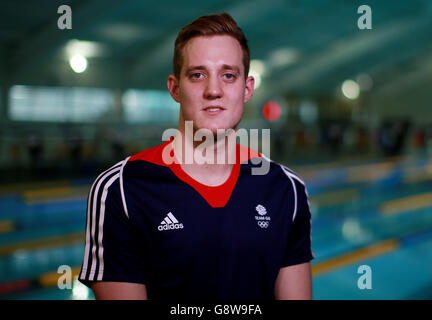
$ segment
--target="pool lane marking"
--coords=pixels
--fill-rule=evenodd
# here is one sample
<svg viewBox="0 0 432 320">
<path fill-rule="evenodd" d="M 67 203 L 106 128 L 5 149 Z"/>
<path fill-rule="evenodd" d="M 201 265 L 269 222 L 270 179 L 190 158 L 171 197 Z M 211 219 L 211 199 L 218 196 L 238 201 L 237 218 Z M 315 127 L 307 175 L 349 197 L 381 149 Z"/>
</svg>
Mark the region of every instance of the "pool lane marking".
<svg viewBox="0 0 432 320">
<path fill-rule="evenodd" d="M 404 212 L 408 212 L 411 210 L 421 209 L 426 208 L 432 206 L 432 191 L 427 193 L 419 194 L 411 196 L 396 199 L 387 201 L 381 204 L 379 208 L 380 215 L 387 215 L 396 214 Z"/>
<path fill-rule="evenodd" d="M 432 160 L 429 160 L 428 162 L 423 165 L 419 166 L 415 166 L 410 168 L 405 169 L 405 174 L 404 179 L 405 183 L 409 183 L 422 182 L 429 180 L 432 180 Z"/>
<path fill-rule="evenodd" d="M 0 256 L 5 255 L 11 254 L 17 251 L 22 250 L 33 250 L 42 249 L 76 243 L 84 243 L 85 237 L 85 232 L 76 232 L 65 235 L 52 236 L 38 239 L 27 240 L 3 245 L 0 246 Z"/>
<path fill-rule="evenodd" d="M 54 286 L 58 285 L 58 281 L 62 274 L 60 274 L 56 271 L 52 271 L 48 272 L 42 274 L 36 278 L 32 279 L 23 279 L 14 281 L 7 283 L 0 284 L 0 296 L 2 295 L 19 291 L 30 290 L 35 289 L 39 287 L 45 287 Z M 71 268 L 71 278 L 75 280 L 75 277 L 79 275 L 80 270 L 81 266 L 78 266 Z"/>
<path fill-rule="evenodd" d="M 399 239 L 390 239 L 374 244 L 359 249 L 345 254 L 340 255 L 318 263 L 312 265 L 312 272 L 313 276 L 321 275 L 342 267 L 349 265 L 384 254 L 394 251 L 399 247 Z"/>
<path fill-rule="evenodd" d="M 325 207 L 341 204 L 352 202 L 359 194 L 359 188 L 344 188 L 344 189 L 325 192 L 310 196 L 310 200 L 320 208 Z"/>
<path fill-rule="evenodd" d="M 348 176 L 347 177 L 347 181 L 351 183 L 357 183 L 361 182 L 363 183 L 376 181 L 385 177 L 390 173 L 394 171 L 396 167 L 396 162 L 387 161 L 382 163 L 372 164 L 367 164 L 352 166 L 347 169 Z"/>
<path fill-rule="evenodd" d="M 59 201 L 77 198 L 82 199 L 86 198 L 88 193 L 90 189 L 90 186 L 73 187 L 69 186 L 62 186 L 64 187 L 50 188 L 30 190 L 24 191 L 21 195 L 26 204 L 34 204 L 53 201 Z"/>
<path fill-rule="evenodd" d="M 16 183 L 10 184 L 0 185 L 0 195 L 3 194 L 20 193 L 27 190 L 32 189 L 49 188 L 66 186 L 71 184 L 72 183 L 68 180 L 58 180 L 54 181 L 48 181 L 34 182 Z"/>
<path fill-rule="evenodd" d="M 4 220 L 0 221 L 0 233 L 4 233 L 11 232 L 15 230 L 15 225 L 14 220 Z"/>
</svg>

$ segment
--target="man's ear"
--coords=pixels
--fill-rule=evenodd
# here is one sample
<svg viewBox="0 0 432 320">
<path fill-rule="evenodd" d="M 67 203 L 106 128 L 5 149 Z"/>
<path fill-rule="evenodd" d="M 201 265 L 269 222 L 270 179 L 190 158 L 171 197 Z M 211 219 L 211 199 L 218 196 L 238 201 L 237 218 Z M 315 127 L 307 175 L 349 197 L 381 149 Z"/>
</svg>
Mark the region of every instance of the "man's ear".
<svg viewBox="0 0 432 320">
<path fill-rule="evenodd" d="M 177 78 L 173 75 L 169 75 L 168 79 L 167 80 L 167 86 L 170 93 L 172 97 L 175 101 L 179 103 L 180 102 L 179 95 L 179 82 Z"/>
<path fill-rule="evenodd" d="M 245 88 L 244 103 L 246 103 L 252 98 L 254 90 L 254 85 L 255 81 L 253 77 L 254 76 L 248 76 L 246 80 Z"/>
</svg>

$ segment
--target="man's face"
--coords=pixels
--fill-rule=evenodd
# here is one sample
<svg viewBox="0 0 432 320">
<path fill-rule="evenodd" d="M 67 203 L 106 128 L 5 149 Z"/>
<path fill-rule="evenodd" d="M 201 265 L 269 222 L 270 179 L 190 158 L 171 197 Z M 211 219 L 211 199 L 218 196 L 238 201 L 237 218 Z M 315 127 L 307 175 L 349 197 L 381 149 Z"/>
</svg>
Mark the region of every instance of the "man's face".
<svg viewBox="0 0 432 320">
<path fill-rule="evenodd" d="M 215 133 L 217 129 L 236 129 L 242 117 L 244 104 L 252 97 L 254 82 L 253 76 L 245 79 L 242 48 L 236 39 L 227 35 L 216 35 L 214 36 L 201 36 L 195 37 L 188 41 L 183 49 L 183 62 L 179 80 L 172 75 L 168 79 L 168 85 L 171 94 L 176 101 L 180 103 L 180 129 L 184 129 L 184 121 L 193 120 L 194 130 L 205 128 Z"/>
</svg>

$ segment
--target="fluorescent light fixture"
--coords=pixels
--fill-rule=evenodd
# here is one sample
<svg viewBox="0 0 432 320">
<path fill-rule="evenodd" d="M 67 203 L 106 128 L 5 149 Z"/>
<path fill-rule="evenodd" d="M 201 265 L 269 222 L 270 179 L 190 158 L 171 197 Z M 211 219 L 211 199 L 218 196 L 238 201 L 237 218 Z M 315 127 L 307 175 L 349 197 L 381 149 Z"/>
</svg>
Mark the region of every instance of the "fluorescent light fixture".
<svg viewBox="0 0 432 320">
<path fill-rule="evenodd" d="M 288 47 L 284 47 L 276 49 L 272 52 L 268 60 L 271 67 L 279 68 L 287 66 L 295 63 L 298 61 L 300 54 L 298 50 L 294 48 Z"/>
<path fill-rule="evenodd" d="M 84 56 L 80 55 L 74 55 L 69 61 L 69 63 L 73 71 L 77 73 L 81 73 L 85 71 L 87 68 L 87 60 Z"/>
<path fill-rule="evenodd" d="M 106 51 L 105 46 L 99 43 L 91 41 L 83 41 L 75 39 L 68 41 L 64 48 L 67 59 L 76 55 L 81 55 L 85 57 L 91 57 L 102 56 Z"/>
<path fill-rule="evenodd" d="M 140 39 L 149 39 L 155 37 L 155 32 L 150 28 L 146 28 L 146 29 L 141 26 L 136 25 L 132 24 L 119 23 L 115 24 L 104 25 L 99 29 L 99 33 L 104 37 L 110 41 L 124 42 L 128 42 Z"/>
<path fill-rule="evenodd" d="M 360 92 L 360 88 L 356 81 L 350 80 L 345 80 L 342 85 L 341 89 L 344 96 L 351 100 L 354 100 L 358 98 Z"/>
</svg>

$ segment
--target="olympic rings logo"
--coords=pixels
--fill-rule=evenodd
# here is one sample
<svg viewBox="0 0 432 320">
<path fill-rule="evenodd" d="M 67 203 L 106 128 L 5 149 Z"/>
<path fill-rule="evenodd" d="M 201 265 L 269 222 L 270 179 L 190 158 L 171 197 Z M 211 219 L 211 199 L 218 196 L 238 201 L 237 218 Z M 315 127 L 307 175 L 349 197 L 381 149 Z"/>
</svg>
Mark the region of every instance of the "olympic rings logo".
<svg viewBox="0 0 432 320">
<path fill-rule="evenodd" d="M 269 226 L 269 222 L 267 221 L 258 221 L 258 225 L 262 228 L 267 228 Z"/>
</svg>

